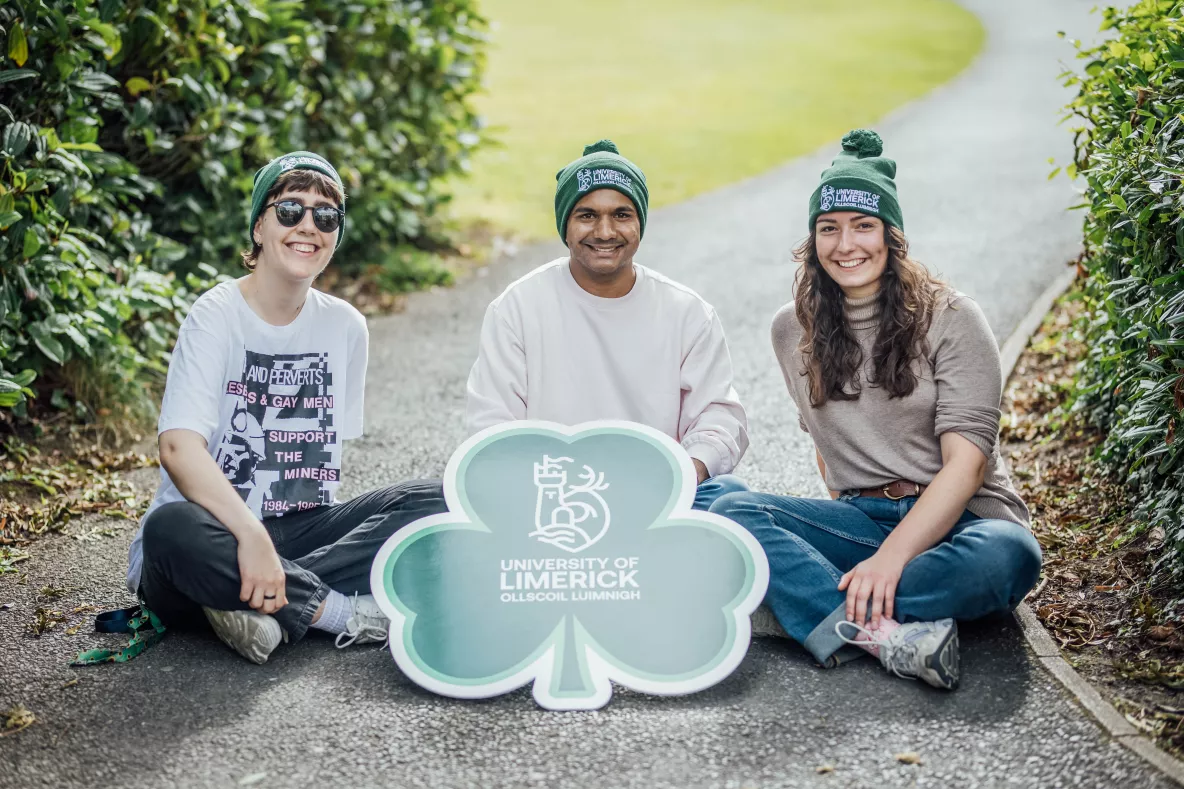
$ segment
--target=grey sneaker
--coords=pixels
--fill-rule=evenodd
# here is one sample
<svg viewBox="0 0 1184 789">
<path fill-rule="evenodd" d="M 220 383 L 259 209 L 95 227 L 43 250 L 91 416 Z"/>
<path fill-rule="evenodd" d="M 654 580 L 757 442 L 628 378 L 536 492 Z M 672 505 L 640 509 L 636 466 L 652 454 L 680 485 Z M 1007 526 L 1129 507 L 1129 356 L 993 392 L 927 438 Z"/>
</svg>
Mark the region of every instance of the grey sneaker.
<svg viewBox="0 0 1184 789">
<path fill-rule="evenodd" d="M 336 637 L 337 648 L 344 648 L 352 644 L 385 643 L 389 635 L 390 621 L 379 607 L 373 595 L 359 595 L 355 594 L 351 600 L 352 613 L 346 623 L 345 630 Z"/>
<path fill-rule="evenodd" d="M 872 645 L 878 647 L 878 657 L 885 668 L 897 676 L 922 680 L 935 687 L 950 690 L 956 689 L 959 681 L 959 659 L 957 625 L 954 619 L 948 618 L 931 622 L 914 622 L 901 624 L 883 638 L 876 641 L 864 627 L 845 621 L 836 623 L 835 632 L 847 643 L 862 646 Z M 868 636 L 867 641 L 848 638 L 841 632 L 844 625 Z"/>
<path fill-rule="evenodd" d="M 788 638 L 788 636 L 775 616 L 767 606 L 761 605 L 751 614 L 751 637 L 773 637 Z"/>
<path fill-rule="evenodd" d="M 280 625 L 272 616 L 262 614 L 253 610 L 219 610 L 203 607 L 204 612 L 214 631 L 222 641 L 243 657 L 254 663 L 262 665 L 267 661 L 270 654 L 287 636 Z"/>
</svg>

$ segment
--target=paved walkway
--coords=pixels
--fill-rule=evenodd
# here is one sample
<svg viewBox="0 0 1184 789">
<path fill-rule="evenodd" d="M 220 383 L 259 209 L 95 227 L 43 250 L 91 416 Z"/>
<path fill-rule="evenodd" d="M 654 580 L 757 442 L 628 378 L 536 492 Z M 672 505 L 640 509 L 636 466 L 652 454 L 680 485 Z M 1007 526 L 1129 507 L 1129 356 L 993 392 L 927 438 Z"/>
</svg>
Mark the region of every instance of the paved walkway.
<svg viewBox="0 0 1184 789">
<path fill-rule="evenodd" d="M 121 539 L 84 544 L 65 537 L 42 541 L 25 587 L 0 577 L 0 599 L 18 601 L 15 610 L 0 615 L 0 709 L 22 701 L 44 722 L 0 743 L 0 786 L 186 785 L 472 787 L 997 787 L 1159 787 L 1171 784 L 1107 737 L 1071 702 L 1028 652 L 1011 617 L 963 628 L 964 685 L 953 695 L 889 677 L 868 660 L 823 673 L 791 642 L 760 639 L 736 674 L 709 692 L 681 699 L 650 699 L 620 690 L 607 708 L 595 713 L 548 713 L 536 709 L 525 691 L 484 703 L 450 701 L 420 691 L 401 676 L 384 650 L 360 648 L 336 653 L 325 639 L 284 648 L 264 667 L 249 666 L 211 637 L 175 635 L 131 664 L 74 671 L 64 665 L 86 639 L 54 633 L 34 642 L 21 635 L 35 590 L 48 583 L 71 587 L 67 601 L 124 602 L 118 583 L 129 532 Z M 1065 181 L 1047 182 L 1047 157 L 1067 158 L 1070 135 L 1055 123 L 1065 96 L 1055 78 L 1073 51 L 1054 31 L 1085 37 L 1095 29 L 1086 0 L 969 0 L 991 33 L 986 52 L 961 78 L 877 125 L 900 164 L 900 190 L 915 251 L 982 304 L 999 339 L 1006 338 L 1033 299 L 1077 251 L 1078 219 L 1063 212 L 1073 195 Z M 835 146 L 754 179 L 654 214 L 640 259 L 707 295 L 722 315 L 736 362 L 739 390 L 751 413 L 753 446 L 740 471 L 756 488 L 820 496 L 807 438 L 799 431 L 768 345 L 768 319 L 789 296 L 792 271 L 788 251 L 803 234 L 806 200 Z M 391 480 L 439 474 L 451 448 L 462 438 L 463 386 L 485 304 L 513 278 L 562 252 L 558 243 L 531 248 L 455 289 L 414 297 L 406 313 L 373 322 L 367 436 L 350 458 L 351 494 Z M 919 752 L 922 766 L 899 764 L 894 753 Z"/>
</svg>

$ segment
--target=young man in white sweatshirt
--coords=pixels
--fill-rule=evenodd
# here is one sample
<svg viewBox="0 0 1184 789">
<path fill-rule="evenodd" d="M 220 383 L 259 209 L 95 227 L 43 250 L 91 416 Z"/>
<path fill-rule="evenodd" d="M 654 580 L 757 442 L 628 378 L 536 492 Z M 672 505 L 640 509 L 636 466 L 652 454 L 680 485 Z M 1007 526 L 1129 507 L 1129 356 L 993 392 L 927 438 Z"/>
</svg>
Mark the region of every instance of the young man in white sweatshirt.
<svg viewBox="0 0 1184 789">
<path fill-rule="evenodd" d="M 509 286 L 486 310 L 478 356 L 467 383 L 467 425 L 471 432 L 511 420 L 536 419 L 571 424 L 600 419 L 630 420 L 650 426 L 681 442 L 699 474 L 695 509 L 706 509 L 722 494 L 748 488 L 731 473 L 748 447 L 747 418 L 732 383 L 733 369 L 722 326 L 713 308 L 693 291 L 633 261 L 646 225 L 648 194 L 644 174 L 607 139 L 585 148 L 584 155 L 558 172 L 555 204 L 557 227 L 570 255 L 541 266 Z"/>
</svg>

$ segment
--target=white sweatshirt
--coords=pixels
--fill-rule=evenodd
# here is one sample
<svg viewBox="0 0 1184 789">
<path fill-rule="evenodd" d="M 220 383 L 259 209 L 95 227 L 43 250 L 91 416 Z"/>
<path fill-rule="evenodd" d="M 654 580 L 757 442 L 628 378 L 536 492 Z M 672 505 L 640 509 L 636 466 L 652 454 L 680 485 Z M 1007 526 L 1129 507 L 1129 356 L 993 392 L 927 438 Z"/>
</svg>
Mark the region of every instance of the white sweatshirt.
<svg viewBox="0 0 1184 789">
<path fill-rule="evenodd" d="M 622 298 L 599 298 L 582 289 L 571 274 L 566 256 L 540 267 L 509 286 L 487 309 L 481 334 L 479 352 L 467 383 L 467 426 L 473 433 L 495 424 L 522 419 L 540 419 L 569 425 L 591 420 L 618 419 L 638 422 L 663 432 L 680 442 L 690 456 L 703 462 L 711 477 L 732 472 L 748 447 L 747 417 L 732 384 L 733 368 L 722 326 L 712 307 L 690 289 L 635 263 L 636 281 L 630 292 Z"/>
</svg>

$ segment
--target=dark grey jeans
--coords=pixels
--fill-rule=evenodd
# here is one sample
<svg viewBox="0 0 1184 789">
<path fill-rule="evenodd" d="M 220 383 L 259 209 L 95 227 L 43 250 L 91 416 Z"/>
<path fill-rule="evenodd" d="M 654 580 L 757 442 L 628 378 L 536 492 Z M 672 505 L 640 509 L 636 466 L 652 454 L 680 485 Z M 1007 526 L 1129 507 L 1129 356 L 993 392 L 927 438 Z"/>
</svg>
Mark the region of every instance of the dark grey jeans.
<svg viewBox="0 0 1184 789">
<path fill-rule="evenodd" d="M 422 480 L 402 483 L 369 492 L 344 503 L 316 508 L 302 513 L 263 520 L 284 567 L 288 604 L 274 614 L 292 641 L 304 637 L 313 616 L 330 589 L 349 595 L 370 593 L 370 568 L 377 552 L 392 533 L 417 519 L 447 511 L 440 480 Z M 144 560 L 139 591 L 148 605 L 168 627 L 181 627 L 205 623 L 202 606 L 223 610 L 245 610 L 250 607 L 239 599 L 241 586 L 235 537 L 203 507 L 187 501 L 167 504 L 155 510 L 144 524 L 143 542 Z"/>
</svg>

